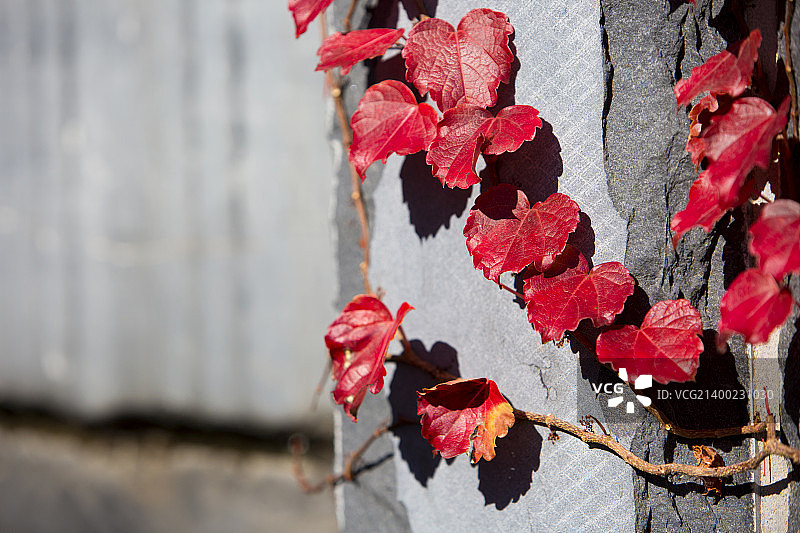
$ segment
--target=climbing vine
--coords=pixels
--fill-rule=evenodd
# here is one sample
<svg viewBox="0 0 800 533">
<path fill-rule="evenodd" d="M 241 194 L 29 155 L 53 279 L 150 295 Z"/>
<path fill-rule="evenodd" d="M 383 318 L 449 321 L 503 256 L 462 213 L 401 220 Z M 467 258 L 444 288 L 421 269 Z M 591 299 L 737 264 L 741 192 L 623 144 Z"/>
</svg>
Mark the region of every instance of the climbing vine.
<svg viewBox="0 0 800 533">
<path fill-rule="evenodd" d="M 368 166 L 391 156 L 426 152 L 425 159 L 443 187 L 464 189 L 482 181 L 475 169 L 481 155 L 490 168 L 498 154 L 515 151 L 535 137 L 543 122 L 532 105 L 512 105 L 495 110 L 499 84 L 509 82 L 514 54 L 508 43 L 514 29 L 506 14 L 488 9 L 473 9 L 456 24 L 428 16 L 419 1 L 420 18 L 409 29 L 381 28 L 351 31 L 350 20 L 358 0 L 351 1 L 342 32 L 324 36 L 317 70 L 325 70 L 347 150 L 352 178 L 352 198 L 361 223 L 364 258 L 361 264 L 365 293 L 354 297 L 328 329 L 325 341 L 332 363 L 333 399 L 354 422 L 365 395 L 382 391 L 387 362 L 411 364 L 431 374 L 440 384 L 417 392 L 417 412 L 422 435 L 445 459 L 468 453 L 473 462 L 495 458 L 496 439 L 504 437 L 519 420 L 526 420 L 607 449 L 641 472 L 662 476 L 679 473 L 702 478 L 709 491 L 723 491 L 722 478 L 756 468 L 767 456 L 780 455 L 800 465 L 800 451 L 781 442 L 768 404 L 766 420 L 738 427 L 704 430 L 680 428 L 647 400 L 642 403 L 669 432 L 688 438 L 714 438 L 737 435 L 764 438 L 763 450 L 750 459 L 728 466 L 712 446 L 693 446 L 698 465 L 649 463 L 630 452 L 605 431 L 599 436 L 585 419 L 583 429 L 553 416 L 515 409 L 490 378 L 461 379 L 438 368 L 415 353 L 400 324 L 413 307 L 405 301 L 393 315 L 373 291 L 369 278 L 369 231 L 360 187 Z M 789 318 L 795 302 L 788 286 L 788 277 L 800 273 L 800 207 L 789 139 L 798 139 L 797 97 L 791 63 L 787 62 L 788 96 L 769 94 L 758 57 L 762 35 L 754 29 L 745 39 L 709 59 L 673 87 L 678 109 L 688 108 L 691 121 L 686 148 L 699 173 L 684 208 L 672 218 L 673 246 L 677 248 L 683 235 L 697 226 L 709 233 L 728 210 L 757 201 L 758 218 L 749 231 L 749 248 L 756 266 L 739 274 L 721 299 L 716 348 L 722 351 L 731 335 L 741 335 L 747 343 L 762 343 Z M 580 205 L 562 192 L 531 205 L 524 192 L 487 174 L 489 182 L 471 210 L 462 233 L 474 266 L 490 281 L 524 301 L 529 321 L 544 342 L 576 342 L 596 354 L 598 361 L 619 372 L 632 388 L 641 389 L 639 378 L 646 377 L 664 385 L 694 380 L 704 350 L 702 317 L 687 299 L 655 302 L 639 325 L 620 325 L 615 322 L 635 289 L 635 280 L 623 263 L 609 262 L 591 266 L 579 249 L 567 243 L 580 221 Z M 406 80 L 385 80 L 368 88 L 349 121 L 342 97 L 341 79 L 357 62 L 385 54 L 390 48 L 402 48 Z M 333 0 L 289 0 L 299 37 Z M 353 477 L 352 466 L 367 444 L 347 460 L 345 472 L 312 486 L 298 473 L 306 488 L 317 489 Z M 499 282 L 503 272 L 521 277 L 523 293 Z M 600 332 L 594 341 L 577 330 L 587 318 Z M 395 357 L 387 352 L 394 337 L 400 338 L 405 351 Z M 431 99 L 435 106 L 419 101 L 412 89 Z M 369 442 L 387 429 L 384 424 Z"/>
</svg>

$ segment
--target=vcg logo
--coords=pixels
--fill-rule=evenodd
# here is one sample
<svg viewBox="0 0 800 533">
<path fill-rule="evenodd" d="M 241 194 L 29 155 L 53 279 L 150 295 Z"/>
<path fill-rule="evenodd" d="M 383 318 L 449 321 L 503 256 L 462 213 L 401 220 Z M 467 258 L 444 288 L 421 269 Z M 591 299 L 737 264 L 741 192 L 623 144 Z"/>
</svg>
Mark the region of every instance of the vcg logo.
<svg viewBox="0 0 800 533">
<path fill-rule="evenodd" d="M 592 388 L 597 395 L 601 392 L 610 395 L 615 394 L 616 396 L 608 399 L 608 408 L 615 408 L 621 405 L 624 401 L 623 392 L 624 394 L 624 387 L 622 383 L 602 383 L 600 384 L 591 384 Z M 634 383 L 633 388 L 638 391 L 652 387 L 652 375 L 639 375 Z M 646 407 L 650 406 L 652 402 L 649 397 L 637 394 L 636 398 L 640 403 Z M 620 368 L 618 375 L 621 380 L 627 382 L 628 376 L 626 368 Z M 632 401 L 626 402 L 626 412 L 630 414 L 634 413 L 635 407 Z"/>
</svg>

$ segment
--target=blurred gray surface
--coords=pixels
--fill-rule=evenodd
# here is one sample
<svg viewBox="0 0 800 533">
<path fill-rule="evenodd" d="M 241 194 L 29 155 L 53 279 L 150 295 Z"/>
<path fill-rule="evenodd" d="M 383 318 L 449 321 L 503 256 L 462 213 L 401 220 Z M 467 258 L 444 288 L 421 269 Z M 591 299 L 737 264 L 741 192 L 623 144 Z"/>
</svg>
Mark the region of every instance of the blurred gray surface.
<svg viewBox="0 0 800 533">
<path fill-rule="evenodd" d="M 303 494 L 294 480 L 289 455 L 255 449 L 175 441 L 170 434 L 154 431 L 137 435 L 84 433 L 39 427 L 15 427 L 1 423 L 0 429 L 0 530 L 4 533 L 289 533 L 333 533 L 337 530 L 330 490 L 311 496 Z M 327 469 L 331 458 L 317 452 L 316 458 L 303 460 L 309 477 L 319 479 Z"/>
<path fill-rule="evenodd" d="M 323 332 L 334 315 L 335 275 L 328 226 L 332 169 L 324 129 L 326 114 L 322 74 L 313 72 L 319 40 L 314 27 L 298 41 L 285 2 L 251 0 L 0 0 L 0 283 L 0 400 L 52 407 L 92 418 L 124 411 L 177 413 L 216 420 L 240 420 L 269 424 L 329 424 L 328 401 L 313 418 L 304 418 L 324 362 Z"/>
</svg>

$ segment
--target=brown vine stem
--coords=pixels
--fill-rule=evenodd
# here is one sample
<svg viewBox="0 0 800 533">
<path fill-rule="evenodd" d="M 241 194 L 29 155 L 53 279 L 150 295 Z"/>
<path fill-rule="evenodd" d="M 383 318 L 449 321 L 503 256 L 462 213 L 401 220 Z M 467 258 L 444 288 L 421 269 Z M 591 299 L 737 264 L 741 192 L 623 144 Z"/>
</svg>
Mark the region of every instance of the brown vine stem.
<svg viewBox="0 0 800 533">
<path fill-rule="evenodd" d="M 328 357 L 324 370 L 315 388 L 312 396 L 311 407 L 311 411 L 315 411 L 317 406 L 325 384 L 331 373 L 332 365 L 332 360 Z"/>
<path fill-rule="evenodd" d="M 398 333 L 401 342 L 404 348 L 404 352 L 398 357 L 391 357 L 387 361 L 396 362 L 401 362 L 418 368 L 426 372 L 439 382 L 450 381 L 458 377 L 440 368 L 421 358 L 412 347 L 402 327 L 398 326 Z"/>
<path fill-rule="evenodd" d="M 343 26 L 344 30 L 343 33 L 347 33 L 351 31 L 351 23 L 352 17 L 355 11 L 358 1 L 359 0 L 352 0 L 343 22 Z"/>
<path fill-rule="evenodd" d="M 791 102 L 792 134 L 795 139 L 800 139 L 800 125 L 798 122 L 798 97 L 791 53 L 791 30 L 794 8 L 794 0 L 787 0 L 786 3 L 783 29 L 784 41 L 784 63 L 786 74 L 788 79 Z"/>
<path fill-rule="evenodd" d="M 362 181 L 355 168 L 347 158 L 351 177 L 351 198 L 359 220 L 361 232 L 361 236 L 359 244 L 363 251 L 363 259 L 359 266 L 362 275 L 365 292 L 369 295 L 373 293 L 369 278 L 370 253 L 369 246 L 370 233 L 367 216 L 362 194 Z M 343 98 L 342 84 L 340 79 L 329 69 L 326 73 L 326 82 L 330 90 L 330 94 L 333 99 L 341 133 L 341 140 L 346 158 L 349 153 L 352 142 L 352 134 Z M 327 38 L 327 20 L 324 12 L 319 16 L 322 30 L 322 39 Z"/>
<path fill-rule="evenodd" d="M 800 450 L 794 449 L 781 443 L 776 437 L 774 417 L 769 415 L 766 422 L 767 436 L 763 449 L 753 457 L 745 461 L 727 466 L 710 468 L 674 463 L 669 463 L 657 465 L 641 459 L 610 436 L 597 434 L 583 430 L 550 414 L 542 415 L 514 409 L 516 419 L 526 419 L 534 423 L 548 428 L 552 431 L 555 429 L 574 436 L 591 445 L 597 445 L 605 447 L 620 457 L 628 464 L 637 470 L 654 475 L 665 476 L 672 474 L 682 474 L 699 477 L 727 477 L 756 468 L 763 461 L 769 456 L 774 455 L 786 457 L 796 464 L 800 463 Z"/>
<path fill-rule="evenodd" d="M 524 300 L 524 295 L 521 293 L 502 283 L 498 282 L 499 287 L 509 292 L 519 298 Z"/>
<path fill-rule="evenodd" d="M 293 456 L 293 469 L 295 477 L 302 490 L 307 494 L 316 493 L 328 487 L 332 487 L 341 482 L 353 480 L 355 474 L 354 465 L 366 451 L 374 441 L 389 430 L 389 421 L 387 420 L 378 427 L 362 444 L 359 448 L 347 456 L 344 463 L 342 472 L 328 475 L 320 481 L 313 483 L 309 482 L 303 469 L 302 460 L 302 442 L 298 438 L 290 440 L 290 444 Z"/>
</svg>

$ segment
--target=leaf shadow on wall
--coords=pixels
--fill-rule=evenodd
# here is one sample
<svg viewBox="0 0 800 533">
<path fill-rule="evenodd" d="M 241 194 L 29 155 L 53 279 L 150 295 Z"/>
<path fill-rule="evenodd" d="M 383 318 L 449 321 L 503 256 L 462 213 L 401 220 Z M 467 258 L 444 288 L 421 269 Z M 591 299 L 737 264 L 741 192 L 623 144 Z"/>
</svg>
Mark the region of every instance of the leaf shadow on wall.
<svg viewBox="0 0 800 533">
<path fill-rule="evenodd" d="M 423 486 L 427 486 L 428 479 L 432 478 L 441 460 L 438 454 L 433 455 L 433 448 L 421 434 L 419 423 L 401 423 L 419 420 L 416 403 L 417 397 L 416 392 L 433 386 L 437 383 L 430 375 L 415 367 L 398 363 L 391 383 L 388 397 L 395 427 L 392 431 L 399 440 L 400 455 L 417 481 Z M 421 341 L 416 339 L 410 341 L 412 347 L 421 358 L 459 377 L 457 351 L 449 344 L 439 341 L 434 343 L 428 352 Z"/>
<path fill-rule="evenodd" d="M 563 161 L 561 157 L 561 146 L 554 134 L 552 125 L 543 119 L 543 126 L 537 131 L 533 140 L 524 142 L 516 152 L 504 153 L 498 156 L 495 164 L 495 170 L 498 182 L 511 184 L 522 190 L 526 195 L 531 205 L 536 202 L 543 201 L 552 194 L 558 191 L 558 179 L 563 173 Z M 483 180 L 480 188 L 483 192 L 489 185 L 489 180 Z"/>
<path fill-rule="evenodd" d="M 738 369 L 734 357 L 730 350 L 720 355 L 716 349 L 716 330 L 706 329 L 703 335 L 704 350 L 699 356 L 699 365 L 694 382 L 661 384 L 654 382 L 652 388 L 647 390 L 647 395 L 653 399 L 653 404 L 676 424 L 687 429 L 713 429 L 746 425 L 750 423 L 746 389 L 739 380 L 740 372 L 743 380 L 747 379 L 747 365 Z M 730 395 L 716 398 L 708 396 L 715 391 L 730 391 Z M 724 439 L 720 439 L 719 448 L 729 452 L 731 444 Z M 745 353 L 743 345 L 740 349 L 734 349 L 735 353 Z M 659 400 L 656 398 L 669 396 L 670 400 Z"/>
<path fill-rule="evenodd" d="M 425 162 L 426 152 L 419 152 L 405 157 L 400 173 L 402 184 L 403 201 L 407 204 L 409 212 L 409 221 L 414 227 L 416 233 L 421 240 L 435 236 L 441 227 L 449 228 L 452 217 L 459 217 L 464 213 L 473 188 L 463 189 L 451 189 L 442 186 L 441 182 L 432 174 L 432 168 Z"/>
<path fill-rule="evenodd" d="M 479 490 L 484 496 L 486 505 L 493 504 L 499 510 L 505 509 L 511 502 L 516 503 L 530 488 L 532 481 L 532 474 L 539 469 L 542 444 L 542 438 L 534 424 L 524 420 L 519 420 L 511 427 L 507 436 L 497 439 L 496 457 L 491 461 L 480 460 L 478 464 Z"/>
<path fill-rule="evenodd" d="M 367 28 L 397 28 L 399 20 L 399 7 L 402 5 L 408 20 L 419 19 L 420 13 L 416 0 L 381 0 L 372 8 L 368 10 L 369 22 Z M 427 16 L 434 17 L 438 6 L 438 0 L 424 0 Z M 359 29 L 358 21 L 353 21 L 353 29 Z"/>
</svg>

